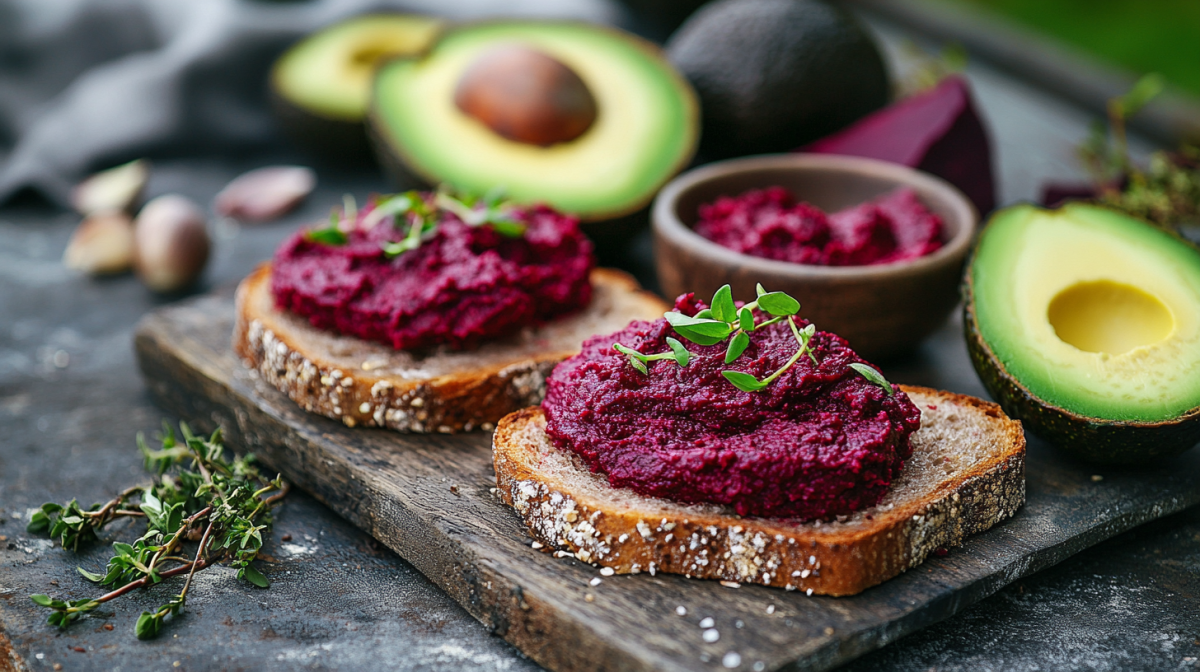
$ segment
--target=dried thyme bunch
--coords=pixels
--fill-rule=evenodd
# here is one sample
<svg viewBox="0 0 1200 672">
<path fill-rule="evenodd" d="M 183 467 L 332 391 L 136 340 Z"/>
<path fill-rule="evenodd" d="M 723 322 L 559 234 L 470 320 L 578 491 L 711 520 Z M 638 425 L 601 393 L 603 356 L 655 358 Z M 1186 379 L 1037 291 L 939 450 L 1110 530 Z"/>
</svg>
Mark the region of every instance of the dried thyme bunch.
<svg viewBox="0 0 1200 672">
<path fill-rule="evenodd" d="M 1152 73 L 1139 80 L 1129 92 L 1108 102 L 1108 123 L 1095 122 L 1088 138 L 1079 149 L 1080 156 L 1096 187 L 1097 201 L 1101 204 L 1162 226 L 1177 227 L 1186 223 L 1200 223 L 1200 146 L 1183 145 L 1177 152 L 1158 151 L 1152 154 L 1145 168 L 1138 166 L 1129 158 L 1125 127 L 1127 120 L 1159 94 L 1166 84 L 1160 75 Z"/>
<path fill-rule="evenodd" d="M 58 600 L 43 594 L 31 595 L 33 602 L 52 611 L 47 621 L 62 628 L 100 605 L 135 590 L 177 576 L 187 576 L 179 593 L 154 612 L 143 612 L 136 622 L 135 633 L 139 639 L 151 639 L 159 633 L 167 615 L 177 615 L 184 607 L 194 573 L 222 562 L 237 569 L 237 577 L 260 587 L 268 588 L 268 580 L 252 565 L 272 524 L 271 510 L 286 494 L 288 487 L 279 477 L 267 480 L 253 464 L 253 455 L 226 460 L 220 429 L 207 439 L 193 435 L 186 424 L 180 424 L 182 442 L 176 440 L 173 430 L 165 424 L 160 450 L 149 449 L 140 433 L 136 439 L 147 469 L 158 477 L 150 484 L 127 489 L 103 505 L 96 504 L 85 510 L 74 499 L 65 505 L 46 503 L 32 515 L 26 531 L 56 538 L 64 549 L 78 550 L 81 545 L 98 540 L 98 532 L 116 518 L 145 518 L 147 531 L 132 543 L 113 542 L 114 553 L 102 574 L 78 568 L 79 573 L 91 582 L 113 590 L 98 597 L 79 600 Z M 193 553 L 184 551 L 185 542 L 199 540 Z"/>
</svg>

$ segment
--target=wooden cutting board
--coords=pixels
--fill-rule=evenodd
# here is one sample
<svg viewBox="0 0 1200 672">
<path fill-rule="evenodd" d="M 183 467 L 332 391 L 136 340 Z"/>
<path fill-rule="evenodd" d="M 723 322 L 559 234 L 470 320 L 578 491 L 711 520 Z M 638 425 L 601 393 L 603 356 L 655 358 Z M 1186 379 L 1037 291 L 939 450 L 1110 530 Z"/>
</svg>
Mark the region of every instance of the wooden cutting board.
<svg viewBox="0 0 1200 672">
<path fill-rule="evenodd" d="M 1103 480 L 1094 480 L 1095 470 L 1063 459 L 1031 440 L 1027 464 L 1027 504 L 1014 518 L 894 579 L 854 597 L 830 598 L 747 585 L 732 590 L 717 583 L 661 574 L 606 577 L 592 587 L 599 570 L 572 559 L 561 559 L 533 550 L 515 515 L 494 496 L 489 434 L 405 435 L 383 430 L 350 429 L 337 422 L 306 413 L 281 394 L 250 377 L 230 349 L 234 305 L 230 296 L 209 296 L 152 313 L 140 323 L 136 337 L 137 356 L 152 395 L 165 408 L 205 430 L 221 424 L 232 446 L 255 451 L 264 461 L 412 563 L 490 629 L 545 666 L 554 670 L 721 670 L 828 669 L 950 615 L 1020 578 L 1056 563 L 1078 551 L 1136 525 L 1200 502 L 1200 454 L 1188 454 L 1156 469 L 1104 473 Z M 699 621 L 711 617 L 720 639 L 705 643 Z"/>
</svg>

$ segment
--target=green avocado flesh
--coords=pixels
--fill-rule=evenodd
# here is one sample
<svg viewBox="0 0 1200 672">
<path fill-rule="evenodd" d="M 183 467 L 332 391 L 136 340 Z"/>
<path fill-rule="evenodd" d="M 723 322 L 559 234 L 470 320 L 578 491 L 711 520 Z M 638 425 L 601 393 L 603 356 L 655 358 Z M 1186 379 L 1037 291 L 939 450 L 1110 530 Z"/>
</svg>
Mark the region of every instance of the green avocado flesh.
<svg viewBox="0 0 1200 672">
<path fill-rule="evenodd" d="M 692 157 L 697 139 L 697 105 L 691 88 L 649 43 L 620 32 L 584 24 L 545 22 L 500 22 L 471 25 L 447 32 L 424 58 L 392 61 L 378 70 L 370 121 L 382 153 L 392 156 L 410 171 L 432 183 L 447 183 L 467 192 L 481 193 L 500 186 L 518 203 L 544 203 L 587 220 L 605 219 L 637 210 Z M 465 70 L 485 51 L 512 44 L 539 51 L 566 65 L 579 76 L 597 102 L 596 121 L 576 139 L 544 147 L 506 139 L 455 106 L 455 90 Z"/>
<path fill-rule="evenodd" d="M 359 123 L 365 118 L 369 102 L 371 78 L 377 65 L 387 58 L 416 55 L 426 49 L 435 38 L 441 24 L 438 20 L 425 16 L 394 14 L 381 14 L 357 17 L 319 31 L 291 48 L 277 61 L 272 74 L 274 88 L 287 101 L 314 114 L 328 118 Z"/>
<path fill-rule="evenodd" d="M 1127 216 L 1092 205 L 1072 204 L 1053 211 L 1021 205 L 997 212 L 981 236 L 970 271 L 973 306 L 979 335 L 1008 375 L 1044 403 L 1090 418 L 1119 421 L 1156 422 L 1178 418 L 1200 405 L 1200 251 L 1167 232 Z"/>
</svg>

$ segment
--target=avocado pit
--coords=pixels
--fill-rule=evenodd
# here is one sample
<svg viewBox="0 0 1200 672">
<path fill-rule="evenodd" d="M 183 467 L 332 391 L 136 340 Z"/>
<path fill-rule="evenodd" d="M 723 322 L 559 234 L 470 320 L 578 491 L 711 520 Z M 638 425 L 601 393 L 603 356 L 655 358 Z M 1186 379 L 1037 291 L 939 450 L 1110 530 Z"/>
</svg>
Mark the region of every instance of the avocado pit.
<svg viewBox="0 0 1200 672">
<path fill-rule="evenodd" d="M 512 44 L 498 46 L 479 55 L 464 72 L 455 89 L 455 105 L 464 113 L 476 119 L 501 136 L 514 141 L 543 147 L 574 140 L 587 131 L 595 121 L 598 111 L 596 101 L 591 92 L 576 72 L 560 61 L 540 51 L 525 46 Z"/>
<path fill-rule="evenodd" d="M 1174 330 L 1174 319 L 1170 311 L 1158 297 L 1132 285 L 1106 280 L 1075 283 L 1059 292 L 1049 304 L 1047 316 L 1059 339 L 1070 345 L 1087 352 L 1118 355 L 1165 340 Z"/>
</svg>

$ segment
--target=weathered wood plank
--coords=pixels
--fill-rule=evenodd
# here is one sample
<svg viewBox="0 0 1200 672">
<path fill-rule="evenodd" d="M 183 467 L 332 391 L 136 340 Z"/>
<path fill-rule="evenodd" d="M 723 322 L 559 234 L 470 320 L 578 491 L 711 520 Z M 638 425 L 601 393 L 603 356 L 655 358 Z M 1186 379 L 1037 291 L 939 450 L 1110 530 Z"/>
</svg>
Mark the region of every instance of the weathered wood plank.
<svg viewBox="0 0 1200 672">
<path fill-rule="evenodd" d="M 545 666 L 555 670 L 644 669 L 719 669 L 737 652 L 741 669 L 827 669 L 950 615 L 1016 579 L 1053 564 L 1086 547 L 1143 522 L 1200 502 L 1200 484 L 1193 477 L 1200 455 L 1187 455 L 1161 467 L 1126 473 L 1107 473 L 1103 482 L 1092 482 L 1092 471 L 1058 457 L 1036 441 L 1031 441 L 1027 469 L 1027 504 L 1015 518 L 893 580 L 852 598 L 822 598 L 753 586 L 730 589 L 716 583 L 663 575 L 613 576 L 592 587 L 596 569 L 572 559 L 556 559 L 532 549 L 515 516 L 490 493 L 494 484 L 488 435 L 403 435 L 380 430 L 351 429 L 305 412 L 246 372 L 230 351 L 233 305 L 229 297 L 207 297 L 149 315 L 137 329 L 137 356 L 153 396 L 165 407 L 202 426 L 223 425 L 232 444 L 254 450 L 270 465 L 410 561 L 487 626 Z M 721 639 L 706 644 L 697 623 L 704 617 L 713 617 Z M 688 609 L 685 618 L 675 614 L 678 605 Z"/>
</svg>

